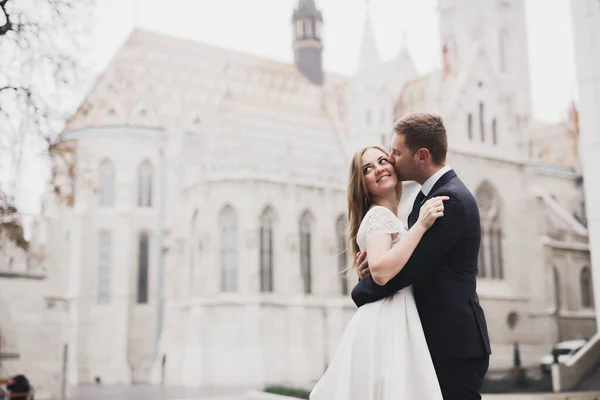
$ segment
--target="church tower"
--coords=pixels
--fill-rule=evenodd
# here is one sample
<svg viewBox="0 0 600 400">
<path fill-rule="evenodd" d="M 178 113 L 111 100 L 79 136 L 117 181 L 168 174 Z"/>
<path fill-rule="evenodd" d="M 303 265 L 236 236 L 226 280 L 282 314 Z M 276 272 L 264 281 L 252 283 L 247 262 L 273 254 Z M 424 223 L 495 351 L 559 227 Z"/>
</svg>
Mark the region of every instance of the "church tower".
<svg viewBox="0 0 600 400">
<path fill-rule="evenodd" d="M 322 56 L 323 51 L 322 32 L 322 14 L 316 7 L 314 0 L 299 0 L 297 7 L 294 11 L 292 20 L 294 36 L 293 44 L 295 64 L 300 72 L 312 83 L 316 85 L 322 86 L 324 82 L 324 76 Z"/>
<path fill-rule="evenodd" d="M 525 147 L 528 143 L 531 112 L 531 99 L 525 9 L 525 0 L 438 0 L 441 40 L 441 49 L 443 73 L 448 79 L 456 78 L 468 71 L 473 60 L 483 52 L 488 59 L 495 76 L 499 92 L 497 97 L 506 111 L 507 121 L 501 121 L 512 142 Z"/>
</svg>

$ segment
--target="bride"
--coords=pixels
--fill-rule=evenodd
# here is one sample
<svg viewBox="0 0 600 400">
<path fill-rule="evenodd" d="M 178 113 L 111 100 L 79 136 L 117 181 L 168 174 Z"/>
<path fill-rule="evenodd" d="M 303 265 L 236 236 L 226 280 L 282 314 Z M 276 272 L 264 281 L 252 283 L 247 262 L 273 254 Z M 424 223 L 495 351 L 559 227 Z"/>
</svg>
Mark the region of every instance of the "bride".
<svg viewBox="0 0 600 400">
<path fill-rule="evenodd" d="M 441 400 L 442 396 L 414 300 L 410 285 L 389 297 L 360 307 L 349 322 L 330 365 L 310 394 L 310 400 Z M 349 239 L 354 255 L 361 251 L 367 251 L 370 273 L 377 284 L 384 285 L 402 269 L 410 257 L 424 234 L 443 213 L 443 202 L 447 197 L 432 198 L 422 205 L 417 223 L 408 232 L 396 215 L 398 205 L 402 192 L 402 183 L 398 181 L 394 166 L 388 160 L 388 154 L 379 147 L 371 146 L 363 149 L 355 154 L 350 170 L 348 193 L 348 206 L 350 225 Z"/>
</svg>

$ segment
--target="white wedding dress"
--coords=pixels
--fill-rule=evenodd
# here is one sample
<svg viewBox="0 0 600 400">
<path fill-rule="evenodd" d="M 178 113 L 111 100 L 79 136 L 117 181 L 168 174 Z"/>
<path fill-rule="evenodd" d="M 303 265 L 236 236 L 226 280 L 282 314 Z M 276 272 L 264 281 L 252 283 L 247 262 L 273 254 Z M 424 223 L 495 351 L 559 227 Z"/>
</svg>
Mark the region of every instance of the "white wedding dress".
<svg viewBox="0 0 600 400">
<path fill-rule="evenodd" d="M 310 400 L 442 400 L 442 395 L 426 342 L 411 287 L 406 287 L 394 295 L 379 301 L 362 306 L 356 311 L 345 330 L 335 354 L 327 370 L 310 394 Z M 358 231 L 357 242 L 361 251 L 365 251 L 367 238 L 375 234 L 391 234 L 398 233 L 398 238 L 393 241 L 392 246 L 396 244 L 406 230 L 400 220 L 387 208 L 376 206 L 367 212 Z"/>
</svg>

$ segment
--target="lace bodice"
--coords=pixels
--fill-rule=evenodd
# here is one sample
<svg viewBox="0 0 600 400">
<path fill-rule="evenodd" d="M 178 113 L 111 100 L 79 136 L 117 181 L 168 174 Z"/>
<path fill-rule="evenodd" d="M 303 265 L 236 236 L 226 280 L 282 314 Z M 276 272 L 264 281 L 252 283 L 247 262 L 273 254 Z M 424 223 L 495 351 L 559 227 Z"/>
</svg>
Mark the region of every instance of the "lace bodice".
<svg viewBox="0 0 600 400">
<path fill-rule="evenodd" d="M 406 230 L 404 224 L 387 208 L 380 206 L 375 206 L 368 211 L 362 221 L 357 234 L 357 243 L 361 251 L 365 251 L 366 247 L 367 238 L 375 234 L 387 234 L 400 233 L 392 242 L 394 246 L 399 240 L 401 236 Z"/>
</svg>

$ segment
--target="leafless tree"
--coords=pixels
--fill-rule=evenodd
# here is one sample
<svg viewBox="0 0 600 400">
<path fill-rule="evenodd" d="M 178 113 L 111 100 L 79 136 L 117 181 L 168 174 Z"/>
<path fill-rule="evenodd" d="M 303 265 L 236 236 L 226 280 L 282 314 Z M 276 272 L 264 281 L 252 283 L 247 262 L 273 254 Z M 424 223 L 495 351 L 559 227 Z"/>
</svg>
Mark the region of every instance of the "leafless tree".
<svg viewBox="0 0 600 400">
<path fill-rule="evenodd" d="M 45 170 L 39 172 L 47 176 L 59 198 L 68 203 L 72 202 L 72 193 L 56 181 L 57 169 L 73 173 L 74 153 L 73 146 L 65 143 L 60 134 L 67 114 L 74 106 L 73 90 L 81 81 L 80 51 L 87 32 L 93 0 L 0 0 L 0 237 L 6 234 L 20 247 L 26 246 L 22 233 L 20 214 L 15 202 L 15 196 L 22 181 L 23 164 L 35 156 Z"/>
</svg>

